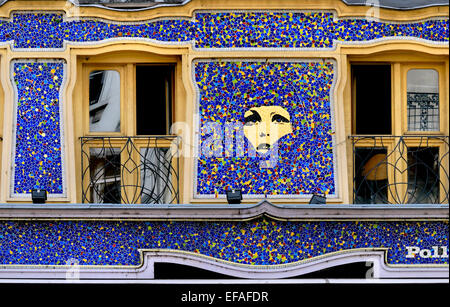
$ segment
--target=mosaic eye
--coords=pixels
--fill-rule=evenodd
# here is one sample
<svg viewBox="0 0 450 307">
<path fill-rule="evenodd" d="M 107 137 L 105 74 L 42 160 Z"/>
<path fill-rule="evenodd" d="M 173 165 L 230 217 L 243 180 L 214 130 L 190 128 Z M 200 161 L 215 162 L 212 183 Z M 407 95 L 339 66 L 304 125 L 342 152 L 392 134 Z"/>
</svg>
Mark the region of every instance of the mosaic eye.
<svg viewBox="0 0 450 307">
<path fill-rule="evenodd" d="M 249 111 L 253 113 L 252 114 L 245 117 L 244 118 L 244 125 L 253 125 L 259 122 L 261 122 L 261 116 L 258 114 L 259 113 L 253 110 L 251 110 Z"/>
<path fill-rule="evenodd" d="M 272 122 L 281 123 L 289 123 L 289 120 L 283 116 L 278 114 L 275 114 L 272 118 Z"/>
</svg>

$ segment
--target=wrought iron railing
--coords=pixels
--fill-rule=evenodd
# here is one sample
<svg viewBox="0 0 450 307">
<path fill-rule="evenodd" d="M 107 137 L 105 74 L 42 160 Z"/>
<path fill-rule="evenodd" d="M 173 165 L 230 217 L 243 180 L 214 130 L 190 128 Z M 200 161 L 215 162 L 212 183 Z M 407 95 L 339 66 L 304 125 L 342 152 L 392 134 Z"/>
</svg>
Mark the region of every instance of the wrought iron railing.
<svg viewBox="0 0 450 307">
<path fill-rule="evenodd" d="M 353 150 L 353 203 L 358 204 L 367 203 L 410 204 L 449 204 L 449 136 L 417 136 L 409 135 L 407 136 L 350 136 Z"/>
<path fill-rule="evenodd" d="M 82 203 L 117 203 L 134 204 L 138 203 L 165 204 L 179 203 L 179 138 L 172 136 L 145 137 L 137 136 L 132 137 L 110 136 L 95 136 L 90 137 L 81 137 Z"/>
</svg>

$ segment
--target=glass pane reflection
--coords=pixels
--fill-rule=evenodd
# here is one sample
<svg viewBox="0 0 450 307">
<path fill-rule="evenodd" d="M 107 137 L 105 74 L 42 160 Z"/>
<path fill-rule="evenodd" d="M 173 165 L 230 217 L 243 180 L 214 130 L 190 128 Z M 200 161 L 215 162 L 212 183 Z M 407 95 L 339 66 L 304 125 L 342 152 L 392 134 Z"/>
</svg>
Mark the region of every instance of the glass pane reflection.
<svg viewBox="0 0 450 307">
<path fill-rule="evenodd" d="M 89 78 L 89 105 L 90 127 L 90 132 L 120 132 L 120 73 L 114 70 L 97 70 L 91 72 Z"/>
</svg>

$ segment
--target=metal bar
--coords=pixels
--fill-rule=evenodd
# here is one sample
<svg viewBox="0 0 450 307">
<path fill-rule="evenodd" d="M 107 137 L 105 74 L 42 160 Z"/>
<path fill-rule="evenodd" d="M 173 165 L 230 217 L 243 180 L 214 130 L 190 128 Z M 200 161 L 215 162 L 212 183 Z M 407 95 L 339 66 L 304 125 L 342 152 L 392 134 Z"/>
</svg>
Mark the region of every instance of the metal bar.
<svg viewBox="0 0 450 307">
<path fill-rule="evenodd" d="M 381 135 L 350 135 L 348 139 L 352 139 L 353 161 L 353 203 L 360 203 L 422 203 L 449 203 L 449 192 L 447 187 L 449 186 L 448 165 L 445 165 L 445 158 L 448 154 L 449 136 L 431 135 L 407 135 L 403 136 Z"/>
<path fill-rule="evenodd" d="M 174 162 L 174 155 L 178 153 L 178 146 L 176 152 L 172 153 L 170 149 L 171 145 L 174 141 L 178 144 L 179 136 L 84 136 L 80 137 L 82 161 L 86 159 L 88 164 L 82 163 L 82 203 L 119 203 L 130 204 L 144 202 L 159 204 L 163 202 L 174 203 L 179 203 L 179 158 Z M 147 144 L 144 143 L 146 150 L 143 156 L 141 152 L 142 142 L 135 144 L 136 140 L 145 140 Z M 159 144 L 160 140 L 167 140 L 172 142 L 165 144 Z M 171 175 L 175 181 L 177 182 L 172 183 Z M 87 196 L 92 195 L 92 200 Z M 96 149 L 95 153 L 91 149 Z M 170 195 L 170 201 L 167 200 Z"/>
</svg>

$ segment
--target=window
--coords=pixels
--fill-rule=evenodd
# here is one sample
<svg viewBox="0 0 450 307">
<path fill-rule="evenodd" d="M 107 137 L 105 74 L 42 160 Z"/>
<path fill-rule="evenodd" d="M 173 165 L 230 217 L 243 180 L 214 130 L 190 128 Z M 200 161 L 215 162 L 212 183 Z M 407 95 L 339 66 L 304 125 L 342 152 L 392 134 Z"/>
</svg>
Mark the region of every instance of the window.
<svg viewBox="0 0 450 307">
<path fill-rule="evenodd" d="M 374 147 L 359 147 L 355 148 L 355 164 L 357 167 L 355 174 L 355 203 L 367 204 L 382 203 L 388 199 L 387 188 L 388 187 L 387 164 L 386 158 L 387 154 L 386 148 L 372 146 Z"/>
<path fill-rule="evenodd" d="M 355 65 L 352 67 L 354 96 L 354 108 L 355 118 L 354 133 L 359 134 L 391 134 L 391 65 Z"/>
<path fill-rule="evenodd" d="M 136 100 L 137 128 L 137 135 L 165 135 L 169 133 L 170 126 L 172 122 L 172 94 L 173 66 L 149 65 L 138 65 L 136 68 Z M 158 116 L 152 116 L 149 121 L 149 115 L 158 114 Z"/>
<path fill-rule="evenodd" d="M 91 181 L 90 194 L 90 199 L 95 203 L 121 203 L 121 193 L 120 188 L 121 184 L 120 163 L 120 148 L 108 148 L 90 148 L 89 151 L 89 173 Z"/>
<path fill-rule="evenodd" d="M 408 202 L 411 203 L 431 203 L 429 204 L 439 203 L 439 184 L 440 186 L 439 177 L 439 147 L 410 147 L 407 152 L 408 170 Z"/>
<path fill-rule="evenodd" d="M 407 98 L 408 120 L 408 131 L 439 131 L 439 76 L 437 71 L 432 69 L 412 69 L 407 72 Z"/>
<path fill-rule="evenodd" d="M 95 70 L 90 72 L 89 79 L 89 122 L 90 132 L 120 132 L 120 73 L 114 70 Z"/>
<path fill-rule="evenodd" d="M 178 201 L 178 164 L 174 156 L 175 137 L 169 135 L 173 114 L 175 64 L 129 63 L 127 64 L 97 64 L 85 65 L 83 69 L 86 80 L 84 117 L 85 121 L 81 142 L 82 162 L 82 202 L 97 203 L 172 203 Z"/>
<path fill-rule="evenodd" d="M 449 145 L 448 124 L 442 116 L 443 105 L 439 103 L 443 97 L 438 88 L 442 88 L 444 66 L 439 63 L 404 63 L 400 62 L 384 63 L 351 63 L 352 81 L 351 85 L 352 99 L 352 117 L 353 183 L 353 202 L 362 204 L 379 203 L 407 203 L 436 204 L 449 202 Z"/>
</svg>

